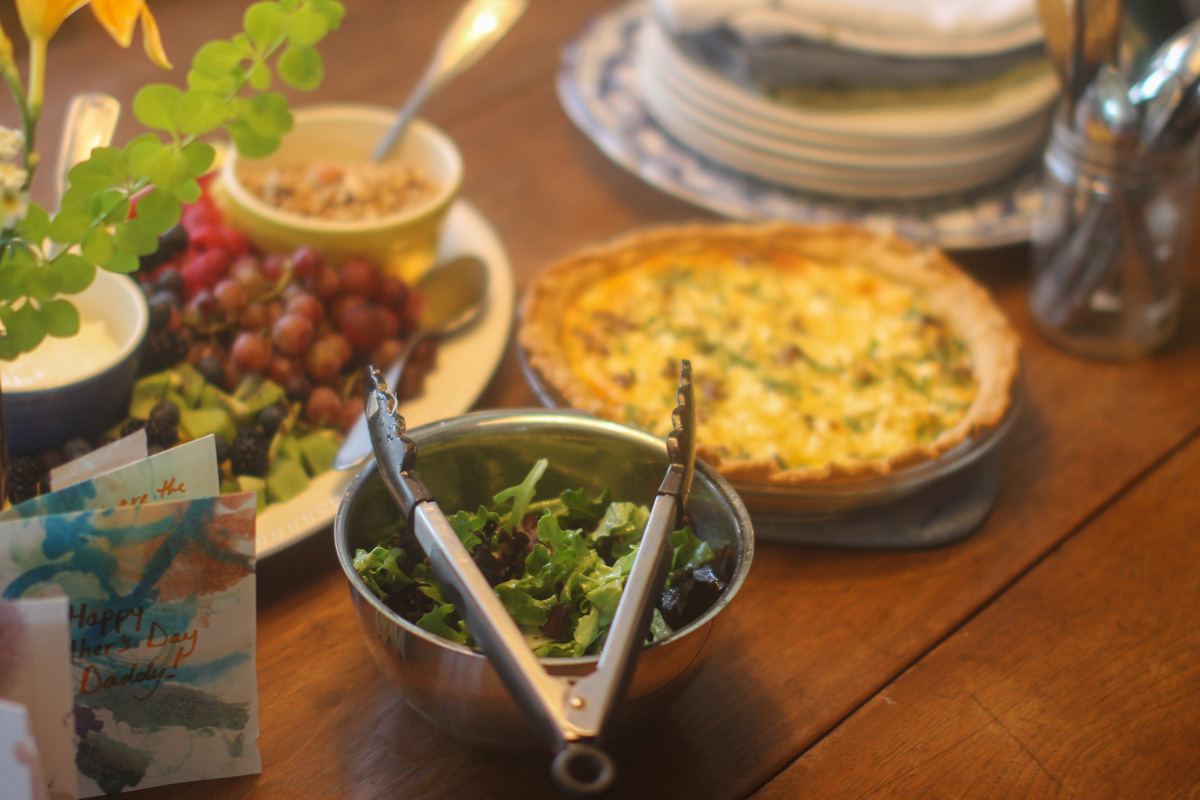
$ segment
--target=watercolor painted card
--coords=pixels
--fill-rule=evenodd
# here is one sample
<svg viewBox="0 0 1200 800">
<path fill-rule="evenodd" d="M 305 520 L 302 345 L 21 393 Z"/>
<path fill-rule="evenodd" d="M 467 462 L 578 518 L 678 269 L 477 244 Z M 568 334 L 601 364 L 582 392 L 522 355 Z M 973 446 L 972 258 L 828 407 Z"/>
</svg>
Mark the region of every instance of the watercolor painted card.
<svg viewBox="0 0 1200 800">
<path fill-rule="evenodd" d="M 255 493 L 247 493 L 4 520 L 0 524 L 0 597 L 12 601 L 64 593 L 69 600 L 68 621 L 80 795 L 85 797 L 174 783 L 259 772 L 257 688 L 255 666 Z"/>
</svg>

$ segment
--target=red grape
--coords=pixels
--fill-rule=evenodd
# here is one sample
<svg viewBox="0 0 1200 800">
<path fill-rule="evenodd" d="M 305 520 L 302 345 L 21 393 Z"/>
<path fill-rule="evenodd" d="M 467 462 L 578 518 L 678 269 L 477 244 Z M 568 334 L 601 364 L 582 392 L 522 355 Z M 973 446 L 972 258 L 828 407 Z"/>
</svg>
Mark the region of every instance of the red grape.
<svg viewBox="0 0 1200 800">
<path fill-rule="evenodd" d="M 342 431 L 348 431 L 364 413 L 364 399 L 360 396 L 349 398 L 343 403 L 341 413 L 340 427 Z"/>
<path fill-rule="evenodd" d="M 312 278 L 307 282 L 315 295 L 320 299 L 327 301 L 331 300 L 338 295 L 341 289 L 341 279 L 337 271 L 327 266 L 323 266 L 317 270 Z"/>
<path fill-rule="evenodd" d="M 379 308 L 379 316 L 384 338 L 393 338 L 399 335 L 401 331 L 401 323 L 399 315 L 389 309 L 383 308 Z"/>
<path fill-rule="evenodd" d="M 266 370 L 270 363 L 272 352 L 270 341 L 261 334 L 249 332 L 242 332 L 235 339 L 231 349 L 232 363 L 241 370 L 251 373 L 260 374 Z"/>
<path fill-rule="evenodd" d="M 302 313 L 286 313 L 277 320 L 272 327 L 272 340 L 276 348 L 281 352 L 287 355 L 300 355 L 309 347 L 313 340 L 314 326 L 311 320 Z"/>
<path fill-rule="evenodd" d="M 314 383 L 325 383 L 336 379 L 345 363 L 338 343 L 333 341 L 333 337 L 327 337 L 317 341 L 303 356 L 303 360 L 306 374 Z"/>
<path fill-rule="evenodd" d="M 398 339 L 390 338 L 383 341 L 372 350 L 370 354 L 370 362 L 383 368 L 390 364 L 398 357 L 404 348 L 404 342 Z"/>
<path fill-rule="evenodd" d="M 369 304 L 362 304 L 351 308 L 338 318 L 339 325 L 342 333 L 353 347 L 358 350 L 372 350 L 385 336 L 384 323 L 380 310 L 376 306 Z"/>
<path fill-rule="evenodd" d="M 380 276 L 378 268 L 372 263 L 364 259 L 354 257 L 343 264 L 340 271 L 342 291 L 348 294 L 358 295 L 364 297 L 375 297 L 380 287 Z"/>
<path fill-rule="evenodd" d="M 331 426 L 338 425 L 342 418 L 342 404 L 336 392 L 329 387 L 319 386 L 313 389 L 305 403 L 305 418 L 310 424 L 318 426 Z"/>
<path fill-rule="evenodd" d="M 352 308 L 367 303 L 366 299 L 360 296 L 354 295 L 344 295 L 335 299 L 329 307 L 329 317 L 333 320 L 341 320 L 344 314 Z"/>
<path fill-rule="evenodd" d="M 281 278 L 287 266 L 287 258 L 280 254 L 269 254 L 263 259 L 261 267 L 263 277 L 268 281 L 273 284 Z"/>
<path fill-rule="evenodd" d="M 277 354 L 271 360 L 266 373 L 268 378 L 282 386 L 288 386 L 295 378 L 304 378 L 304 368 L 301 359 Z"/>
<path fill-rule="evenodd" d="M 409 291 L 409 287 L 399 279 L 390 275 L 384 275 L 381 280 L 378 297 L 379 302 L 385 306 L 397 312 L 403 312 L 406 307 Z"/>
<path fill-rule="evenodd" d="M 258 260 L 253 255 L 243 255 L 234 261 L 230 269 L 230 276 L 241 284 L 245 290 L 249 299 L 256 299 L 266 293 L 270 287 L 270 283 L 263 274 Z"/>
<path fill-rule="evenodd" d="M 313 325 L 318 325 L 325 320 L 325 309 L 323 305 L 316 297 L 309 293 L 302 290 L 287 300 L 286 309 L 286 314 L 300 314 L 308 318 Z"/>
<path fill-rule="evenodd" d="M 269 325 L 273 325 L 284 313 L 284 304 L 279 300 L 271 300 L 264 304 Z"/>
<path fill-rule="evenodd" d="M 293 253 L 291 259 L 293 272 L 296 278 L 306 280 L 314 277 L 317 271 L 324 263 L 323 256 L 314 248 L 306 246 L 296 249 Z"/>
<path fill-rule="evenodd" d="M 243 330 L 257 332 L 266 329 L 270 324 L 267 308 L 265 304 L 260 302 L 252 302 L 246 306 L 239 318 L 239 325 Z"/>
<path fill-rule="evenodd" d="M 248 299 L 246 290 L 241 282 L 232 278 L 226 278 L 217 284 L 213 292 L 221 308 L 229 318 L 237 318 L 242 310 L 246 305 Z"/>
<path fill-rule="evenodd" d="M 339 370 L 347 364 L 353 356 L 353 349 L 350 343 L 345 336 L 335 333 L 331 333 L 324 337 L 324 341 L 327 341 L 333 349 L 334 353 L 341 362 Z"/>
</svg>

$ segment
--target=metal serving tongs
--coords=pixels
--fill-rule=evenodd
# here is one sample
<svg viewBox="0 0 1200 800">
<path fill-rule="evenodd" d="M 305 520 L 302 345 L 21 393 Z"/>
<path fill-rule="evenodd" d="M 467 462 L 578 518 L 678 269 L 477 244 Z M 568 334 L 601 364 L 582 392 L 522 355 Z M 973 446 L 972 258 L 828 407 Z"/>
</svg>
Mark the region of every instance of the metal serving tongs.
<svg viewBox="0 0 1200 800">
<path fill-rule="evenodd" d="M 595 671 L 580 679 L 557 678 L 546 672 L 422 482 L 414 474 L 416 447 L 406 435 L 404 419 L 396 412 L 397 403 L 377 367 L 367 367 L 364 377 L 365 409 L 379 471 L 425 552 L 444 593 L 453 602 L 482 649 L 517 702 L 556 752 L 551 771 L 561 791 L 573 797 L 597 797 L 611 786 L 615 776 L 613 762 L 599 746 L 602 732 L 629 685 L 657 598 L 666 580 L 670 559 L 670 535 L 683 518 L 694 472 L 695 412 L 690 362 L 682 361 L 677 406 L 672 413 L 673 430 L 666 440 L 670 465 L 660 486 L 637 554 Z"/>
</svg>

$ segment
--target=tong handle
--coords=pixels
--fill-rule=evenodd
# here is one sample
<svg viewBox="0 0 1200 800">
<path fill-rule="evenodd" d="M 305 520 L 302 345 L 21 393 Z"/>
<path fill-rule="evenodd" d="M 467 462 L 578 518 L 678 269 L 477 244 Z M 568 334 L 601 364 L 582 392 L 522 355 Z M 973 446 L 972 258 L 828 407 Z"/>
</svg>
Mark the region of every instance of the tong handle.
<svg viewBox="0 0 1200 800">
<path fill-rule="evenodd" d="M 668 578 L 671 551 L 671 533 L 682 522 L 693 476 L 695 451 L 695 413 L 690 361 L 683 360 L 676 406 L 672 414 L 673 428 L 666 441 L 670 465 L 654 503 L 595 671 L 574 684 L 570 692 L 566 714 L 568 722 L 598 737 L 629 686 L 659 596 Z"/>
<path fill-rule="evenodd" d="M 376 367 L 371 366 L 364 373 L 365 413 L 380 474 L 429 560 L 434 575 L 516 701 L 556 750 L 577 736 L 562 717 L 567 695 L 565 683 L 549 675 L 542 667 L 521 632 L 476 565 L 444 515 L 419 478 L 411 471 L 416 461 L 416 445 L 407 437 L 403 417 L 396 412 L 396 400 Z"/>
</svg>

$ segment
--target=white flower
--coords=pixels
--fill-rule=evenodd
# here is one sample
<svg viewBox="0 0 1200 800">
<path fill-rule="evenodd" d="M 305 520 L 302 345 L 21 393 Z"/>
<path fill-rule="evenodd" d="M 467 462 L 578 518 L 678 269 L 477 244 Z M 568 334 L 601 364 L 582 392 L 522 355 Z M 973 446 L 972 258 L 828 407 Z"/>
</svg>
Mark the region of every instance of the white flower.
<svg viewBox="0 0 1200 800">
<path fill-rule="evenodd" d="M 28 176 L 26 170 L 12 163 L 0 162 L 0 191 L 6 194 L 10 192 L 17 192 L 23 187 Z"/>
<path fill-rule="evenodd" d="M 0 194 L 0 230 L 8 230 L 14 228 L 20 221 L 24 219 L 28 211 L 28 195 L 16 189 L 12 190 L 5 188 Z"/>
<path fill-rule="evenodd" d="M 13 161 L 19 156 L 23 148 L 23 136 L 20 132 L 6 127 L 0 126 L 0 160 L 5 161 Z"/>
</svg>

